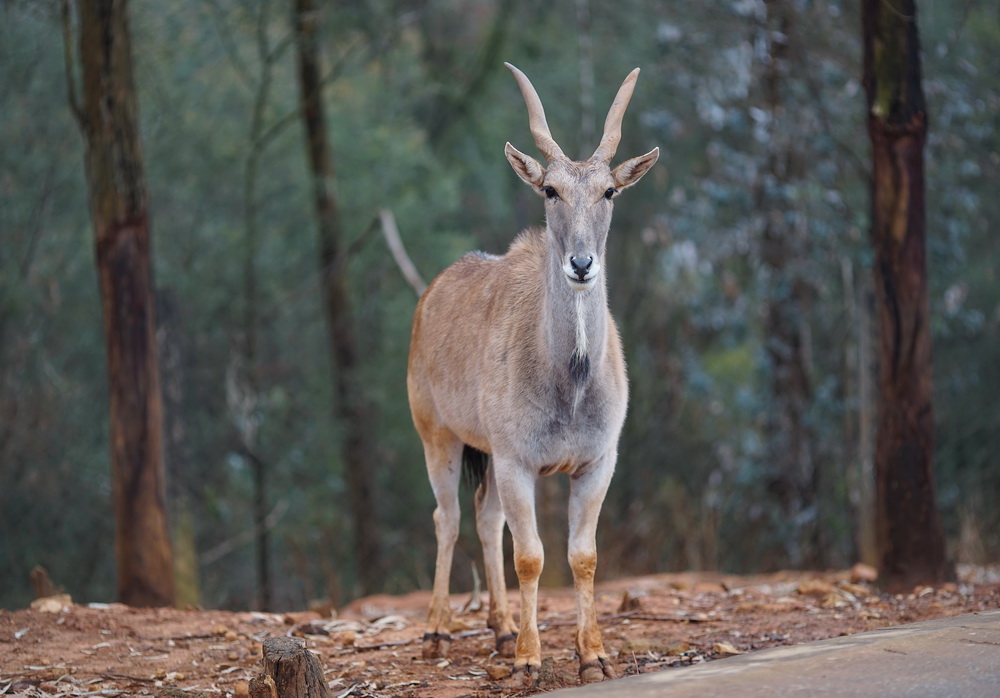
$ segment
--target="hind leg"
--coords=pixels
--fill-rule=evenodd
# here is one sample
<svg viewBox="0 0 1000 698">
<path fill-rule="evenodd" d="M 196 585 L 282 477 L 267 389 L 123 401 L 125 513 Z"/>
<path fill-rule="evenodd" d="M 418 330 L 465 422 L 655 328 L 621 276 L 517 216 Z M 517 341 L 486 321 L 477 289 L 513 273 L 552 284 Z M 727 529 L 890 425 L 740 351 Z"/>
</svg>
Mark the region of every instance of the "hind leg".
<svg viewBox="0 0 1000 698">
<path fill-rule="evenodd" d="M 460 513 L 458 491 L 461 469 L 461 455 L 463 444 L 449 431 L 440 428 L 432 437 L 423 439 L 429 478 L 437 504 L 433 516 L 437 541 L 437 552 L 432 600 L 428 612 L 428 629 L 423 642 L 423 655 L 426 659 L 447 657 L 451 639 L 450 633 L 451 609 L 449 595 L 449 586 L 454 548 L 459 534 Z"/>
<path fill-rule="evenodd" d="M 476 491 L 475 504 L 477 529 L 482 546 L 490 606 L 488 624 L 495 634 L 496 648 L 502 657 L 514 657 L 517 630 L 508 603 L 504 572 L 504 566 L 502 542 L 505 519 L 498 495 L 493 466 L 487 469 L 483 482 Z"/>
</svg>

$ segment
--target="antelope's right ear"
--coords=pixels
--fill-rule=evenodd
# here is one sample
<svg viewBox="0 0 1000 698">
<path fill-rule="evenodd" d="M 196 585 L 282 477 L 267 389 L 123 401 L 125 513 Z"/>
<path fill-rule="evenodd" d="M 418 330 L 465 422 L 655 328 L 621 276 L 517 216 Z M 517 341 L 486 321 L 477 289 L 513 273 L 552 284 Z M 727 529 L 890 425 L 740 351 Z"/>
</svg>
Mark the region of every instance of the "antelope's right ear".
<svg viewBox="0 0 1000 698">
<path fill-rule="evenodd" d="M 545 175 L 545 170 L 540 163 L 531 157 L 519 151 L 508 142 L 505 146 L 505 155 L 514 170 L 523 181 L 534 188 L 537 192 L 541 186 Z"/>
</svg>

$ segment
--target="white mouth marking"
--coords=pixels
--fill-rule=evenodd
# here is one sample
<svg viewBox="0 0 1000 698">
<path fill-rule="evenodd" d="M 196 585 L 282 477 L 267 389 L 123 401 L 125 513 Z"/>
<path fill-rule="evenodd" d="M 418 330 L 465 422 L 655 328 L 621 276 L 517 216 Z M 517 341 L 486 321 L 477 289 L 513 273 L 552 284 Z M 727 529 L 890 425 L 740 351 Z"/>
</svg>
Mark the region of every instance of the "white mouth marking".
<svg viewBox="0 0 1000 698">
<path fill-rule="evenodd" d="M 588 271 L 583 280 L 580 279 L 570 264 L 564 264 L 563 269 L 571 288 L 575 290 L 586 290 L 594 286 L 601 269 L 600 265 L 595 259 L 591 267 Z"/>
</svg>

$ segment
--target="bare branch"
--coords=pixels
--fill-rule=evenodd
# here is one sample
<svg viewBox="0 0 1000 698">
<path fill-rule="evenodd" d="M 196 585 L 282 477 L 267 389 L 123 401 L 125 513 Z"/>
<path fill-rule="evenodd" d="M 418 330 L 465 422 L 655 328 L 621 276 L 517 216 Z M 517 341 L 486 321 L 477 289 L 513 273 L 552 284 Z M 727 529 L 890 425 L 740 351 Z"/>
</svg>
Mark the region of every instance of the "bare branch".
<svg viewBox="0 0 1000 698">
<path fill-rule="evenodd" d="M 222 45 L 230 62 L 233 66 L 239 79 L 248 89 L 252 89 L 254 81 L 250 75 L 249 71 L 241 59 L 232 37 L 228 31 L 222 31 L 226 25 L 223 18 L 223 11 L 219 6 L 217 0 L 209 0 L 208 4 L 212 8 L 213 12 L 214 25 L 219 36 Z"/>
<path fill-rule="evenodd" d="M 278 136 L 289 126 L 297 122 L 301 114 L 301 109 L 295 109 L 269 124 L 265 129 L 259 131 L 254 137 L 252 143 L 252 147 L 254 151 L 260 153 Z"/>
<path fill-rule="evenodd" d="M 294 44 L 295 37 L 293 33 L 289 33 L 270 49 L 266 57 L 269 62 L 275 62 L 288 48 Z"/>
<path fill-rule="evenodd" d="M 363 232 L 354 239 L 350 241 L 337 263 L 342 266 L 357 255 L 367 244 L 370 241 L 372 233 L 376 230 L 377 217 L 373 217 Z M 332 268 L 333 262 L 323 268 L 323 274 L 328 273 Z"/>
<path fill-rule="evenodd" d="M 812 73 L 808 69 L 804 71 L 806 86 L 813 100 L 818 106 L 817 113 L 827 136 L 831 139 L 837 150 L 843 154 L 848 164 L 858 178 L 866 182 L 871 186 L 872 174 L 870 167 L 865 161 L 849 144 L 838 138 L 834 131 L 826 106 L 822 90 Z"/>
<path fill-rule="evenodd" d="M 252 147 L 257 153 L 261 152 L 289 126 L 297 122 L 301 117 L 301 108 L 295 108 L 274 121 L 265 128 L 260 128 L 254 137 Z M 348 46 L 337 59 L 328 73 L 321 81 L 322 86 L 335 82 L 343 73 L 352 54 L 359 49 L 359 41 L 355 41 L 352 45 Z M 268 63 L 272 62 L 290 45 L 294 44 L 294 35 L 290 35 L 268 53 Z"/>
<path fill-rule="evenodd" d="M 481 43 L 482 49 L 475 61 L 473 71 L 459 94 L 448 93 L 442 96 L 444 103 L 440 108 L 435 110 L 437 115 L 428 127 L 428 137 L 431 143 L 437 143 L 460 123 L 467 119 L 474 105 L 489 81 L 495 75 L 496 65 L 505 45 L 508 32 L 515 16 L 513 0 L 501 0 L 494 12 L 494 19 L 489 33 Z M 402 28 L 414 18 L 403 14 L 399 19 L 398 28 Z"/>
<path fill-rule="evenodd" d="M 481 582 L 477 564 L 473 561 L 471 568 L 473 579 L 473 589 L 469 600 L 462 608 L 463 613 L 472 611 L 473 612 L 482 610 L 483 606 L 481 598 Z"/>
<path fill-rule="evenodd" d="M 273 529 L 284 517 L 290 506 L 290 502 L 286 500 L 280 500 L 262 521 L 202 553 L 199 559 L 202 565 L 208 565 L 213 563 L 243 546 L 252 543 L 261 532 Z"/>
<path fill-rule="evenodd" d="M 67 95 L 70 108 L 81 129 L 86 129 L 86 120 L 76 92 L 76 81 L 74 65 L 74 60 L 72 22 L 70 0 L 61 0 L 61 9 L 64 51 L 64 62 L 67 84 Z"/>
<path fill-rule="evenodd" d="M 404 277 L 418 295 L 421 296 L 426 288 L 426 285 L 406 251 L 398 230 L 394 216 L 389 209 L 384 209 L 379 212 L 379 217 L 382 227 L 383 234 L 392 256 Z"/>
</svg>

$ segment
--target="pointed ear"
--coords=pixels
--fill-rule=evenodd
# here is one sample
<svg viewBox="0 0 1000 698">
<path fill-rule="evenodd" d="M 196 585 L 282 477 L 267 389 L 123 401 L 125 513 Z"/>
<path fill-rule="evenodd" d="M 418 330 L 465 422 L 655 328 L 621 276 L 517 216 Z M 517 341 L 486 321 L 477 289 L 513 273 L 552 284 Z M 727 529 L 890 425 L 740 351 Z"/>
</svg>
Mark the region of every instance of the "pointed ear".
<svg viewBox="0 0 1000 698">
<path fill-rule="evenodd" d="M 623 162 L 614 169 L 612 173 L 617 188 L 624 189 L 633 185 L 639 181 L 653 165 L 658 159 L 659 151 L 658 147 L 644 155 L 633 158 Z"/>
<path fill-rule="evenodd" d="M 519 151 L 508 142 L 505 146 L 505 154 L 513 169 L 523 181 L 537 190 L 541 186 L 545 173 L 544 167 L 534 159 L 527 155 Z"/>
</svg>

